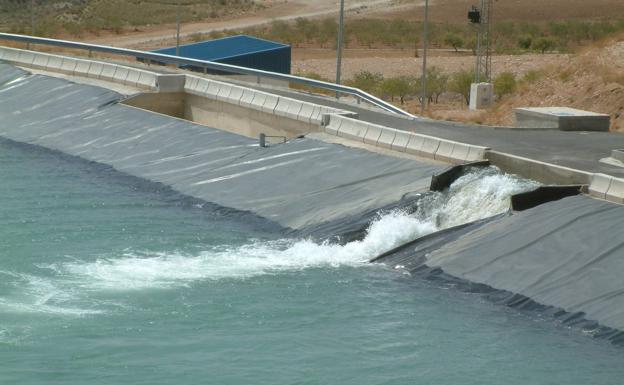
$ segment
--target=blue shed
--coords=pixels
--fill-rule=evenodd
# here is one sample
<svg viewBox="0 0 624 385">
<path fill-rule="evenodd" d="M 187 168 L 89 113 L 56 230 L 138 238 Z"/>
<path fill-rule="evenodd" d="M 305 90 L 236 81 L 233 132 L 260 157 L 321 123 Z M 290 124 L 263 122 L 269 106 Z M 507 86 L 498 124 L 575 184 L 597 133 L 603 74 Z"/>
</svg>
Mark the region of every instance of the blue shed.
<svg viewBox="0 0 624 385">
<path fill-rule="evenodd" d="M 189 58 L 216 62 L 280 73 L 290 74 L 291 68 L 291 47 L 288 45 L 244 35 L 228 37 L 180 46 L 180 56 Z M 153 51 L 152 52 L 176 56 L 176 47 L 170 47 Z M 202 70 L 199 68 L 192 68 L 192 66 L 186 66 L 194 70 Z"/>
</svg>

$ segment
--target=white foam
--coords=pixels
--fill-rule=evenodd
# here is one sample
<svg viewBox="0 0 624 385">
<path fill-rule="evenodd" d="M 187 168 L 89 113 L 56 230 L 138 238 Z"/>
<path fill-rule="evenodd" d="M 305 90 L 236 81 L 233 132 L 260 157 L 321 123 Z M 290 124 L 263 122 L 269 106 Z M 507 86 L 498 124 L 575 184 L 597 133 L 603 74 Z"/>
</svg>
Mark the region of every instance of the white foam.
<svg viewBox="0 0 624 385">
<path fill-rule="evenodd" d="M 491 168 L 473 172 L 459 178 L 447 191 L 428 195 L 419 204 L 418 211 L 413 214 L 397 211 L 384 214 L 371 223 L 363 240 L 342 245 L 301 240 L 257 241 L 238 247 L 216 247 L 198 254 L 174 253 L 142 253 L 132 252 L 119 256 L 100 258 L 95 261 L 82 261 L 78 260 L 46 266 L 53 270 L 57 278 L 64 281 L 63 285 L 73 287 L 75 292 L 162 289 L 185 286 L 197 281 L 228 279 L 242 279 L 265 274 L 275 274 L 315 267 L 357 266 L 365 264 L 371 259 L 402 244 L 438 230 L 498 214 L 508 210 L 510 195 L 537 187 L 536 183 L 500 173 L 497 169 Z M 38 282 L 31 280 L 41 293 L 51 293 L 55 303 L 66 301 L 58 290 L 58 286 L 46 287 L 49 283 L 45 281 Z M 36 293 L 41 302 L 32 304 L 39 311 L 61 311 L 50 304 L 50 299 Z M 64 308 L 64 312 L 83 312 L 89 310 Z M 22 306 L 27 311 L 29 306 Z"/>
</svg>

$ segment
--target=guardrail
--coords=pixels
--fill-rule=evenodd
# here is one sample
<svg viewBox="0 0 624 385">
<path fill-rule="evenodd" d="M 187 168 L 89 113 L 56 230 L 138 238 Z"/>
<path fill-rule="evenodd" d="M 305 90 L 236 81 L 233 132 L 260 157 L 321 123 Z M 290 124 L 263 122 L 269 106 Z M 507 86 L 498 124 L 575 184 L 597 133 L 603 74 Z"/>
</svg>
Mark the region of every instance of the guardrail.
<svg viewBox="0 0 624 385">
<path fill-rule="evenodd" d="M 74 49 L 85 50 L 90 52 L 98 52 L 138 58 L 148 61 L 178 65 L 188 65 L 203 68 L 205 73 L 208 69 L 238 74 L 285 81 L 332 91 L 338 93 L 351 95 L 368 102 L 386 111 L 415 119 L 415 116 L 359 89 L 327 82 L 290 75 L 213 62 L 143 51 L 99 45 L 62 40 L 5 33 L 0 33 L 0 40 L 6 40 L 34 44 L 47 45 Z"/>
</svg>

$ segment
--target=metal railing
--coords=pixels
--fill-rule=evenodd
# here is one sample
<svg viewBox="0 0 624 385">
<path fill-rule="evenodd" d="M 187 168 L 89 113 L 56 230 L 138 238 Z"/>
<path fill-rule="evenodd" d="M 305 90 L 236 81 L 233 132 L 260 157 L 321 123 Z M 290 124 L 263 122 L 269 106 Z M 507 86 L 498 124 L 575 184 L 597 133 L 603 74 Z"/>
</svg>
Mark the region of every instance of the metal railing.
<svg viewBox="0 0 624 385">
<path fill-rule="evenodd" d="M 327 82 L 290 75 L 219 63 L 150 52 L 70 41 L 5 33 L 0 33 L 0 40 L 6 40 L 34 44 L 54 46 L 88 51 L 89 53 L 96 52 L 132 57 L 148 61 L 178 65 L 187 65 L 202 68 L 205 73 L 208 69 L 231 73 L 285 81 L 306 86 L 332 91 L 338 93 L 351 95 L 359 99 L 364 100 L 386 111 L 411 118 L 416 118 L 409 113 L 395 106 L 359 89 Z"/>
</svg>

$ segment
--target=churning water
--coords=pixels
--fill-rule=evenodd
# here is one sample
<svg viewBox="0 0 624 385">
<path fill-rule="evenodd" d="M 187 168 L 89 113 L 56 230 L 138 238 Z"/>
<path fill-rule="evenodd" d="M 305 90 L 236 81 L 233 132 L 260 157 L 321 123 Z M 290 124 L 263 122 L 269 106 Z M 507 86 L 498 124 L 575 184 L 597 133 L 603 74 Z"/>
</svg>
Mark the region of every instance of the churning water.
<svg viewBox="0 0 624 385">
<path fill-rule="evenodd" d="M 481 297 L 405 276 L 366 261 L 405 242 L 438 230 L 506 211 L 509 195 L 535 187 L 529 182 L 488 169 L 471 172 L 456 181 L 448 191 L 424 196 L 416 213 L 396 211 L 382 214 L 371 223 L 364 239 L 343 245 L 283 239 L 242 215 L 191 202 L 104 168 L 31 147 L 0 142 L 0 384 L 401 384 L 621 384 L 623 350 L 544 320 L 484 301 Z"/>
</svg>

